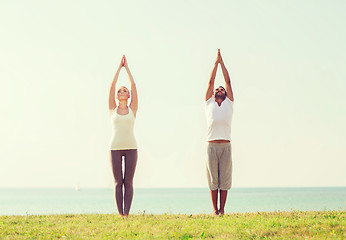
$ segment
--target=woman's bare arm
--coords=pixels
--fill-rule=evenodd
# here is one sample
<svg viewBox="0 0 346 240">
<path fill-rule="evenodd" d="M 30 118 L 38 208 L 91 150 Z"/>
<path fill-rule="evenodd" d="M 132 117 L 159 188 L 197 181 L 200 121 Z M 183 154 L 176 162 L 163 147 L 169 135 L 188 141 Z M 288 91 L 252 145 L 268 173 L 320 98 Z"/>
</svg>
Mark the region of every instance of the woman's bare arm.
<svg viewBox="0 0 346 240">
<path fill-rule="evenodd" d="M 138 109 L 138 97 L 137 92 L 136 85 L 134 81 L 133 77 L 128 66 L 127 60 L 124 56 L 125 61 L 124 64 L 124 66 L 127 72 L 129 79 L 131 87 L 131 100 L 130 107 L 135 116 Z"/>
<path fill-rule="evenodd" d="M 116 106 L 115 95 L 115 89 L 116 83 L 118 79 L 120 71 L 123 65 L 123 60 L 122 60 L 115 74 L 112 82 L 110 87 L 109 96 L 109 111 L 111 112 L 115 109 L 117 105 Z"/>
</svg>

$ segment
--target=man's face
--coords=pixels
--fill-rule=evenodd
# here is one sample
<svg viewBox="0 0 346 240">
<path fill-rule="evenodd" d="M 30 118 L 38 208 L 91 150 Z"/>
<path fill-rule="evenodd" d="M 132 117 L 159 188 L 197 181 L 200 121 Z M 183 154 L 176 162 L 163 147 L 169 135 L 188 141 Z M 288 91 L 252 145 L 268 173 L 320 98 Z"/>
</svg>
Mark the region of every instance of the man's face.
<svg viewBox="0 0 346 240">
<path fill-rule="evenodd" d="M 218 99 L 224 100 L 226 97 L 226 92 L 224 88 L 220 87 L 219 87 L 215 89 L 214 92 L 214 98 L 215 100 Z"/>
</svg>

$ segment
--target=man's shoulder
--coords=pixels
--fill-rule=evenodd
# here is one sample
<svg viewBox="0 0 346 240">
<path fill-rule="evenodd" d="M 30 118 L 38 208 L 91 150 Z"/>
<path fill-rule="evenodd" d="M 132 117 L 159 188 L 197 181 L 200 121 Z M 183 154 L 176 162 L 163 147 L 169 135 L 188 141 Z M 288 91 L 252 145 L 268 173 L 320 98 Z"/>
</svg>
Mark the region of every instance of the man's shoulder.
<svg viewBox="0 0 346 240">
<path fill-rule="evenodd" d="M 224 101 L 228 103 L 233 105 L 233 101 L 231 100 L 226 96 L 225 100 Z"/>
<path fill-rule="evenodd" d="M 207 101 L 206 99 L 204 103 L 207 105 L 209 105 L 209 104 L 214 102 L 215 101 L 211 96 Z"/>
</svg>

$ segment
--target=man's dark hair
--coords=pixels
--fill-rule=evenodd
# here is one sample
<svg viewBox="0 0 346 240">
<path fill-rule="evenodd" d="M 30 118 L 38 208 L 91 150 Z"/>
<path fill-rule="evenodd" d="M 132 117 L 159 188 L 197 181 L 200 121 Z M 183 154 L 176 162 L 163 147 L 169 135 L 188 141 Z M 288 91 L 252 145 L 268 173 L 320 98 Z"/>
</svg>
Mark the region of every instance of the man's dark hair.
<svg viewBox="0 0 346 240">
<path fill-rule="evenodd" d="M 227 92 L 225 88 L 222 86 L 218 86 L 221 87 L 225 92 L 225 96 L 227 96 Z"/>
</svg>

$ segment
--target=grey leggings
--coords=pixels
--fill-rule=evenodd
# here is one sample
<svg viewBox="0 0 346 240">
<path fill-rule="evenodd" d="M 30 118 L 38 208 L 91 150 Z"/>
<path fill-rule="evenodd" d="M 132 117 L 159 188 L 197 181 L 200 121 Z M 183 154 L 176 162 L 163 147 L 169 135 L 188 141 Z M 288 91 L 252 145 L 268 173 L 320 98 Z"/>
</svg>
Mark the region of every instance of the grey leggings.
<svg viewBox="0 0 346 240">
<path fill-rule="evenodd" d="M 119 214 L 129 214 L 133 196 L 133 179 L 135 171 L 137 160 L 137 149 L 130 149 L 128 150 L 111 150 L 111 161 L 113 173 L 115 184 L 115 198 Z M 122 161 L 124 156 L 125 170 L 123 175 L 122 168 Z M 125 192 L 123 196 L 123 186 L 124 185 Z M 124 209 L 123 206 L 123 201 L 124 203 Z"/>
</svg>

